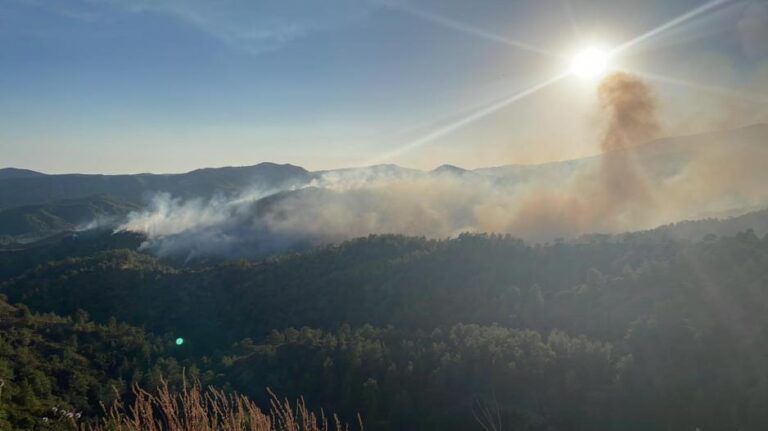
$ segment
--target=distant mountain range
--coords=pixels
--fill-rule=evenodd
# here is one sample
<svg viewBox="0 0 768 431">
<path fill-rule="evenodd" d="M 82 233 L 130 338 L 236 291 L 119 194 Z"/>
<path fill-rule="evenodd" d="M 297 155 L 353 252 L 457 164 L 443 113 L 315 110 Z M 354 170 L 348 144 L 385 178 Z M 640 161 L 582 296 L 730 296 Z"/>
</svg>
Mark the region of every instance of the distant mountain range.
<svg viewBox="0 0 768 431">
<path fill-rule="evenodd" d="M 80 199 L 102 194 L 106 194 L 133 204 L 142 204 L 150 193 L 167 192 L 182 198 L 209 197 L 217 193 L 229 194 L 238 192 L 248 187 L 283 189 L 296 185 L 307 183 L 311 178 L 311 174 L 301 167 L 268 163 L 262 163 L 254 166 L 241 167 L 207 168 L 179 174 L 90 175 L 86 174 L 66 174 L 48 175 L 14 168 L 0 170 L 0 209 L 4 209 L 26 205 L 47 204 L 65 199 Z"/>
<path fill-rule="evenodd" d="M 469 170 L 457 166 L 443 165 L 431 171 L 409 169 L 392 164 L 311 172 L 301 167 L 288 164 L 261 163 L 253 166 L 200 169 L 180 174 L 95 175 L 81 174 L 62 174 L 50 175 L 25 169 L 11 168 L 0 169 L 0 237 L 42 236 L 64 230 L 69 230 L 96 220 L 117 219 L 145 205 L 154 194 L 164 192 L 182 200 L 195 198 L 208 199 L 214 196 L 232 197 L 252 189 L 267 195 L 282 192 L 278 197 L 297 189 L 320 185 L 331 181 L 353 183 L 373 180 L 452 176 L 458 178 L 481 177 L 500 184 L 523 184 L 544 178 L 556 184 L 567 179 L 584 168 L 599 162 L 599 156 L 535 165 L 509 165 Z M 636 160 L 650 177 L 665 178 L 673 176 L 702 149 L 714 149 L 721 152 L 732 150 L 748 156 L 753 153 L 764 155 L 768 149 L 768 125 L 760 124 L 742 128 L 688 136 L 664 138 L 634 149 Z"/>
</svg>

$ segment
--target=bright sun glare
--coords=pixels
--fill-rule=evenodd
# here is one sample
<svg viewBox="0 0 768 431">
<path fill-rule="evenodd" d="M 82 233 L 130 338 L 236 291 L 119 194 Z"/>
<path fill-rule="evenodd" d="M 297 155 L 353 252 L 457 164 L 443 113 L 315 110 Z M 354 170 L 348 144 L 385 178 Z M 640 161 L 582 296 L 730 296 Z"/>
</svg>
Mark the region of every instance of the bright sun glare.
<svg viewBox="0 0 768 431">
<path fill-rule="evenodd" d="M 589 47 L 578 52 L 574 57 L 571 64 L 571 73 L 574 75 L 584 79 L 592 79 L 601 77 L 608 70 L 610 54 L 605 50 L 597 47 Z"/>
</svg>

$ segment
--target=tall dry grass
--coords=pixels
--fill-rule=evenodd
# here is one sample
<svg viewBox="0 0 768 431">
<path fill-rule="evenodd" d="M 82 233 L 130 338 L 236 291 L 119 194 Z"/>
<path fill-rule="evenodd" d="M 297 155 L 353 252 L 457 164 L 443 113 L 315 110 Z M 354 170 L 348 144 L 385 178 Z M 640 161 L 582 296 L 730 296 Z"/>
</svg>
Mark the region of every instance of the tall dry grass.
<svg viewBox="0 0 768 431">
<path fill-rule="evenodd" d="M 235 394 L 228 394 L 214 388 L 201 389 L 198 384 L 189 387 L 185 384 L 183 389 L 177 392 L 171 391 L 164 382 L 154 394 L 135 386 L 133 390 L 136 399 L 128 406 L 119 401 L 106 409 L 106 416 L 95 425 L 81 427 L 82 430 L 99 431 L 349 431 L 349 426 L 342 423 L 337 416 L 326 417 L 321 409 L 319 417 L 309 410 L 302 398 L 293 404 L 287 400 L 281 400 L 269 390 L 271 398 L 269 411 L 264 412 L 252 401 L 243 395 Z M 362 419 L 358 416 L 359 429 L 363 430 Z"/>
</svg>

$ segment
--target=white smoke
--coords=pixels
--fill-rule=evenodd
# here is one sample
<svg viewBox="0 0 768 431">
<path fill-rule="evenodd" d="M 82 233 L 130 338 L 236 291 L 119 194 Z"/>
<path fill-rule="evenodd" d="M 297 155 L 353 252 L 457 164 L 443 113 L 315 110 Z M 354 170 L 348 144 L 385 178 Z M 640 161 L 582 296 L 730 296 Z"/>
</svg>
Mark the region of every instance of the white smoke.
<svg viewBox="0 0 768 431">
<path fill-rule="evenodd" d="M 603 155 L 591 159 L 533 167 L 520 166 L 468 171 L 449 167 L 428 173 L 389 165 L 317 173 L 308 183 L 285 190 L 252 189 L 234 198 L 183 201 L 166 194 L 158 194 L 146 210 L 132 214 L 120 229 L 145 233 L 148 239 L 144 247 L 159 254 L 194 258 L 208 256 L 262 256 L 282 251 L 374 234 L 390 233 L 445 238 L 464 232 L 497 232 L 537 241 L 597 232 L 610 233 L 649 228 L 676 221 L 768 204 L 768 125 L 647 144 L 660 131 L 653 91 L 639 78 L 621 73 L 606 78 L 600 86 L 599 94 L 607 125 L 602 143 Z"/>
<path fill-rule="evenodd" d="M 324 173 L 303 187 L 289 190 L 254 190 L 232 199 L 221 198 L 183 201 L 168 194 L 158 194 L 145 210 L 133 213 L 120 229 L 144 233 L 147 237 L 144 248 L 159 255 L 195 258 L 208 256 L 231 257 L 259 257 L 283 251 L 330 243 L 367 235 L 392 233 L 442 238 L 451 237 L 463 232 L 500 232 L 535 241 L 544 241 L 599 231 L 607 233 L 649 228 L 671 222 L 722 213 L 737 208 L 755 208 L 768 203 L 767 180 L 768 146 L 719 142 L 717 135 L 700 144 L 694 155 L 648 147 L 634 162 L 650 193 L 637 200 L 634 195 L 620 196 L 604 191 L 604 159 L 598 158 L 574 163 L 533 168 L 509 168 L 476 172 L 444 172 L 437 174 L 414 171 L 396 174 L 395 170 L 365 169 Z"/>
</svg>

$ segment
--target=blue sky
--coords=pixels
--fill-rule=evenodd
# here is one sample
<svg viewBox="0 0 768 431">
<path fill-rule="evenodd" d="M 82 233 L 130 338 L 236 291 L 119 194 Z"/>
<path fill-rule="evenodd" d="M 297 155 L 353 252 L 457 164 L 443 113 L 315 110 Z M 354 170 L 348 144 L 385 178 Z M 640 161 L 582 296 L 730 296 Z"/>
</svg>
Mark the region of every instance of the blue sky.
<svg viewBox="0 0 768 431">
<path fill-rule="evenodd" d="M 426 169 L 448 162 L 470 167 L 514 163 L 530 163 L 576 157 L 594 152 L 597 131 L 593 84 L 567 79 L 443 136 L 410 148 L 410 144 L 499 99 L 520 91 L 567 67 L 573 51 L 592 42 L 614 47 L 708 2 L 687 0 L 394 1 L 336 0 L 279 1 L 193 0 L 0 0 L 0 166 L 19 166 L 51 172 L 117 173 L 128 172 L 178 172 L 206 166 L 245 165 L 266 161 L 287 162 L 318 169 L 386 161 Z M 727 126 L 736 112 L 750 112 L 742 121 L 763 121 L 761 91 L 768 93 L 768 70 L 762 40 L 768 37 L 768 8 L 763 0 L 722 3 L 621 54 L 619 61 L 631 69 L 671 78 L 657 84 L 671 131 L 685 131 Z"/>
</svg>

